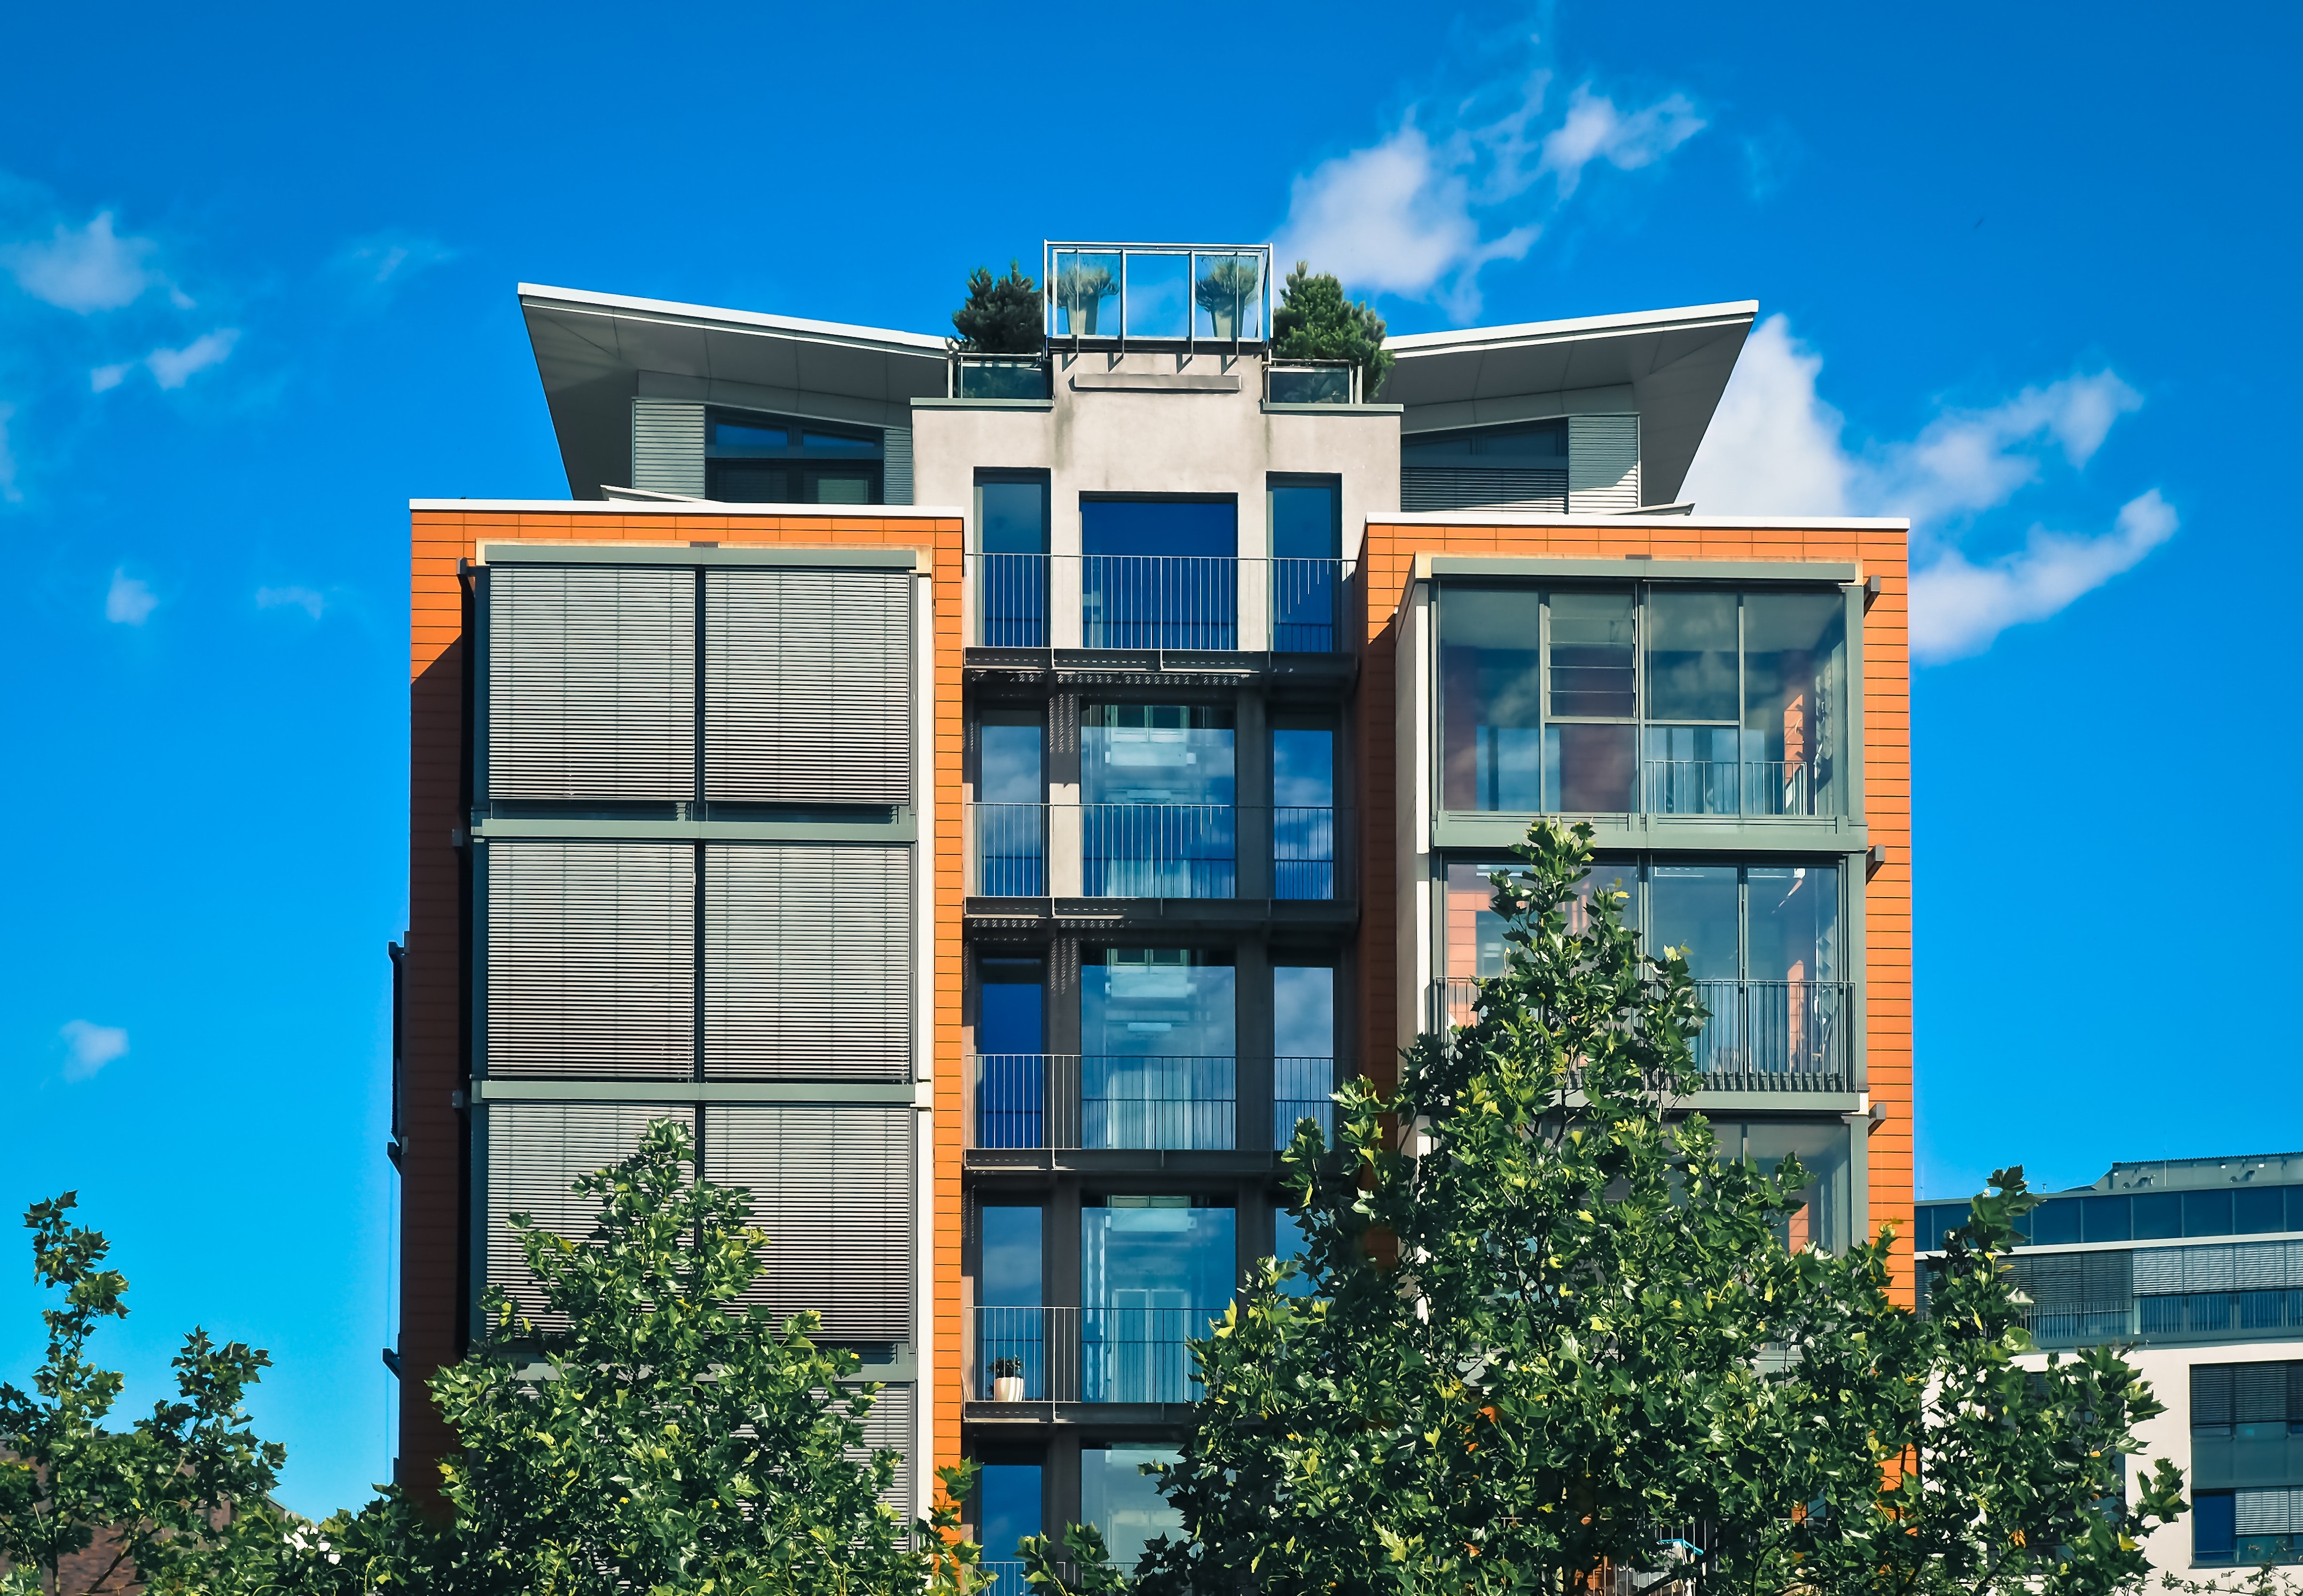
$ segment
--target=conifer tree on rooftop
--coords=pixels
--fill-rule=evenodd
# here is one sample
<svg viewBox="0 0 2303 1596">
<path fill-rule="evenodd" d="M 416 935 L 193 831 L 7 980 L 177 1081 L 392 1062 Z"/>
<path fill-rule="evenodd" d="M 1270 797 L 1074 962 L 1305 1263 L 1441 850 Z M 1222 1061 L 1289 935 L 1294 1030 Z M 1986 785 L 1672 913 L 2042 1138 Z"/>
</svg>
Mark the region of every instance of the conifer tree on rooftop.
<svg viewBox="0 0 2303 1596">
<path fill-rule="evenodd" d="M 1299 261 L 1286 280 L 1280 302 L 1274 312 L 1272 357 L 1283 360 L 1329 360 L 1352 362 L 1360 367 L 1362 399 L 1370 402 L 1376 400 L 1396 358 L 1382 347 L 1388 332 L 1383 319 L 1365 302 L 1347 299 L 1339 280 L 1330 273 L 1312 274 L 1307 262 Z"/>
<path fill-rule="evenodd" d="M 1021 274 L 1019 263 L 1011 260 L 1010 272 L 999 279 L 981 265 L 969 273 L 967 301 L 951 315 L 963 349 L 972 352 L 1021 355 L 1039 354 L 1044 346 L 1041 298 L 1033 280 Z"/>
</svg>

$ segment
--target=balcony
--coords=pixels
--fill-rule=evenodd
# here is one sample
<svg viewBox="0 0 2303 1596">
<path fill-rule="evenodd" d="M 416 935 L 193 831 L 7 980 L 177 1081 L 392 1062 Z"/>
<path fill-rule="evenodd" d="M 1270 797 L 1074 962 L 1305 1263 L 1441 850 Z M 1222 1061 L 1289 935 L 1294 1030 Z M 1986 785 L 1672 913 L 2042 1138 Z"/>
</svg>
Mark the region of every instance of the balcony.
<svg viewBox="0 0 2303 1596">
<path fill-rule="evenodd" d="M 1349 854 L 1338 847 L 1338 812 L 1327 807 L 1204 804 L 1126 804 L 977 803 L 970 805 L 967 895 L 974 897 L 1335 901 L 1347 895 Z M 1253 863 L 1244 885 L 1243 862 Z"/>
<path fill-rule="evenodd" d="M 1271 251 L 1269 245 L 1048 243 L 1043 246 L 1045 331 L 1049 339 L 1077 348 L 1180 347 L 1187 352 L 1201 345 L 1232 349 L 1265 341 L 1270 320 Z"/>
<path fill-rule="evenodd" d="M 1243 559 L 1211 556 L 1136 554 L 1059 555 L 993 553 L 971 555 L 974 643 L 984 648 L 1236 652 L 1336 653 L 1352 646 L 1346 601 L 1355 568 L 1353 561 L 1320 559 Z"/>
<path fill-rule="evenodd" d="M 973 1147 L 999 1150 L 1233 1151 L 1240 1147 L 1239 1061 L 1231 1057 L 1155 1055 L 978 1054 L 972 1063 L 975 1102 Z M 1323 1057 L 1282 1057 L 1272 1060 L 1272 1149 L 1284 1149 L 1293 1140 L 1299 1120 L 1312 1119 L 1332 1142 L 1336 1061 Z"/>
<path fill-rule="evenodd" d="M 1750 980 L 1700 980 L 1693 984 L 1711 1018 L 1694 1039 L 1695 1060 L 1704 1090 L 1843 1094 L 1854 1090 L 1852 1063 L 1852 987 L 1844 983 Z M 1430 1014 L 1434 1028 L 1450 1029 L 1472 1023 L 1480 1010 L 1480 981 L 1453 980 L 1433 984 Z"/>
<path fill-rule="evenodd" d="M 1827 818 L 1836 813 L 1835 792 L 1828 773 L 1813 761 L 1727 761 L 1685 760 L 1649 760 L 1643 766 L 1647 813 L 1657 815 Z"/>
<path fill-rule="evenodd" d="M 1207 1337 L 1224 1309 L 1167 1306 L 1084 1307 L 976 1307 L 969 1397 L 974 1401 L 1010 1403 L 1177 1404 L 1197 1400 L 1202 1392 L 1189 1351 L 1190 1341 Z"/>
</svg>

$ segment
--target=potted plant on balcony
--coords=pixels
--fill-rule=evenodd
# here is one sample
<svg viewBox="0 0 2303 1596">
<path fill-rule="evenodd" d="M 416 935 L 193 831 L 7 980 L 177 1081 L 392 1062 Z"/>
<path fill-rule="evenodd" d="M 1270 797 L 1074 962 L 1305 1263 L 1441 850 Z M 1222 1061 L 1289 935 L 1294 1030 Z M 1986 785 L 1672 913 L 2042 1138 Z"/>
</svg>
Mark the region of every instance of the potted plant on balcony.
<svg viewBox="0 0 2303 1596">
<path fill-rule="evenodd" d="M 1015 1403 L 1025 1401 L 1023 1373 L 1023 1361 L 1017 1357 L 997 1357 L 991 1361 L 990 1368 L 992 1380 L 992 1395 L 994 1402 Z"/>
<path fill-rule="evenodd" d="M 1255 302 L 1262 286 L 1260 262 L 1253 256 L 1232 256 L 1217 260 L 1194 284 L 1196 303 L 1210 314 L 1215 339 L 1229 339 L 1237 336 L 1245 310 Z"/>
<path fill-rule="evenodd" d="M 1057 275 L 1056 298 L 1059 307 L 1070 315 L 1072 331 L 1078 335 L 1095 336 L 1098 331 L 1099 307 L 1102 299 L 1116 296 L 1119 289 L 1113 273 L 1107 266 L 1076 264 L 1064 267 Z"/>
</svg>

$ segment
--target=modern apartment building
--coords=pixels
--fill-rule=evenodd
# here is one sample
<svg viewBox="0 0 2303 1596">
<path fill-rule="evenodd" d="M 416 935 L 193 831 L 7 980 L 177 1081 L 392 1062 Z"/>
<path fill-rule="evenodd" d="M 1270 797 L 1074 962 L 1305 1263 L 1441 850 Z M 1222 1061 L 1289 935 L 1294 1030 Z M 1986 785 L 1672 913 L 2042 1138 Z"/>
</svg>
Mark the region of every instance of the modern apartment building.
<svg viewBox="0 0 2303 1596">
<path fill-rule="evenodd" d="M 2155 1530 L 2144 1548 L 2156 1567 L 2181 1579 L 2208 1578 L 2215 1570 L 2303 1563 L 2303 1152 L 2115 1164 L 2093 1185 L 2047 1197 L 2019 1226 L 2027 1239 L 2013 1254 L 2017 1280 L 2032 1302 L 2026 1324 L 2043 1354 L 2116 1344 L 2152 1384 L 2167 1412 L 2138 1428 L 2148 1449 L 2140 1466 L 2168 1457 L 2183 1470 L 2194 1507 L 2182 1521 Z M 1919 1205 L 1913 1238 L 1921 1256 L 1937 1256 L 1947 1233 L 1968 1222 L 1966 1203 Z"/>
<path fill-rule="evenodd" d="M 485 1284 L 525 1285 L 503 1217 L 521 1207 L 582 1229 L 565 1187 L 667 1113 L 695 1125 L 707 1175 L 749 1187 L 772 1247 L 766 1300 L 812 1308 L 889 1383 L 877 1432 L 912 1460 L 900 1490 L 923 1503 L 931 1465 L 972 1455 L 988 1466 L 974 1519 L 996 1561 L 1021 1533 L 1085 1517 L 1126 1557 L 1163 1522 L 1137 1463 L 1174 1443 L 1194 1392 L 1186 1348 L 1254 1258 L 1291 1248 L 1275 1153 L 1348 1074 L 1390 1081 L 1403 1042 L 1461 1013 L 1501 954 L 1479 878 L 1541 812 L 1588 818 L 1649 937 L 1689 948 L 1712 1010 L 1699 1105 L 1751 1157 L 1796 1151 L 1817 1177 L 1798 1234 L 1827 1245 L 1910 1214 L 1910 952 L 1903 523 L 1708 517 L 1675 497 L 1757 310 L 1750 302 L 1399 338 L 1380 393 L 1348 367 L 1274 360 L 1269 248 L 1050 244 L 1044 357 L 970 356 L 936 336 L 538 287 L 519 293 L 572 493 L 565 501 L 414 501 L 411 918 L 402 969 L 402 1476 L 420 1483 L 447 1441 L 414 1383 L 466 1347 Z"/>
</svg>

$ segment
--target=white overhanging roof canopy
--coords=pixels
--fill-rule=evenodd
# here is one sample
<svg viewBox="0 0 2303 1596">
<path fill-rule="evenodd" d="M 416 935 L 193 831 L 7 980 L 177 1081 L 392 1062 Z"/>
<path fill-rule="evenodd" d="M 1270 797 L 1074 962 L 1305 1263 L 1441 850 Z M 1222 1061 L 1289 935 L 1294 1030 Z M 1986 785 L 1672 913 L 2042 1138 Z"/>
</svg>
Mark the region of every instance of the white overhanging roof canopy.
<svg viewBox="0 0 2303 1596">
<path fill-rule="evenodd" d="M 631 399 L 645 394 L 883 427 L 908 425 L 910 400 L 945 394 L 949 340 L 938 336 L 522 283 L 519 294 L 574 497 L 599 499 L 603 485 L 629 483 Z M 1675 499 L 1759 309 L 1754 300 L 1692 307 L 1396 337 L 1387 342 L 1397 361 L 1380 399 L 1404 407 L 1403 428 L 1411 433 L 1534 419 L 1581 412 L 1636 410 L 1641 414 L 1643 498 L 1654 504 Z"/>
</svg>

